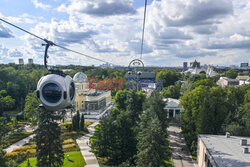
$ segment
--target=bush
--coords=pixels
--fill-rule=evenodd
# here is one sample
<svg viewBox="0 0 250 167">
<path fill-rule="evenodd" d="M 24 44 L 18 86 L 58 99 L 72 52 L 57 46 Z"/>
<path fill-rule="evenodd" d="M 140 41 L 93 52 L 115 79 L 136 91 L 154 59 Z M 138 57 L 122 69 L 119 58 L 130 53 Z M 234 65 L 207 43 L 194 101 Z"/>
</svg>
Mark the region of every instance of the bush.
<svg viewBox="0 0 250 167">
<path fill-rule="evenodd" d="M 63 144 L 67 144 L 74 143 L 74 140 L 72 139 L 66 139 L 68 140 L 64 140 L 63 143 Z"/>
<path fill-rule="evenodd" d="M 35 154 L 36 153 L 36 149 L 30 149 L 26 151 L 25 154 L 29 153 L 30 154 Z"/>
<path fill-rule="evenodd" d="M 9 152 L 11 153 L 7 153 L 3 156 L 8 158 L 11 157 L 19 155 L 18 154 L 18 152 Z"/>
<path fill-rule="evenodd" d="M 65 136 L 76 135 L 78 133 L 74 131 L 70 132 L 66 132 L 62 134 L 61 135 L 61 136 Z"/>
<path fill-rule="evenodd" d="M 63 145 L 63 149 L 74 148 L 77 146 L 74 144 L 69 144 L 67 145 Z"/>
<path fill-rule="evenodd" d="M 13 149 L 13 152 L 19 151 L 23 150 L 21 151 L 26 150 L 36 148 L 36 145 L 26 145 L 28 146 L 24 146 Z"/>
</svg>

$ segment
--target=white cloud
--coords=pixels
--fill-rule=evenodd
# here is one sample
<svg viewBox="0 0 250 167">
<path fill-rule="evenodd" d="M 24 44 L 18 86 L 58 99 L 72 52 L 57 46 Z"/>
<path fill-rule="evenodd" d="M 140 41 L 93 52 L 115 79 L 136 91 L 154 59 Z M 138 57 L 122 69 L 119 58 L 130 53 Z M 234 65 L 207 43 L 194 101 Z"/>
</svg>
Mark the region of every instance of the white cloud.
<svg viewBox="0 0 250 167">
<path fill-rule="evenodd" d="M 136 11 L 133 7 L 132 2 L 129 0 L 86 0 L 82 1 L 76 0 L 71 0 L 71 4 L 67 6 L 64 4 L 58 7 L 58 11 L 63 12 L 67 11 L 68 12 L 77 12 L 99 17 L 115 15 L 130 14 L 134 14 L 137 12 Z"/>
<path fill-rule="evenodd" d="M 35 6 L 35 8 L 40 8 L 46 10 L 51 9 L 51 6 L 47 4 L 44 4 L 40 2 L 37 1 L 39 0 L 31 0 L 31 1 Z"/>
<path fill-rule="evenodd" d="M 37 17 L 30 15 L 26 13 L 24 13 L 16 17 L 10 16 L 6 16 L 1 13 L 0 12 L 0 16 L 1 18 L 6 20 L 12 23 L 20 23 L 33 24 L 37 22 L 38 21 L 43 19 L 43 17 Z"/>
</svg>

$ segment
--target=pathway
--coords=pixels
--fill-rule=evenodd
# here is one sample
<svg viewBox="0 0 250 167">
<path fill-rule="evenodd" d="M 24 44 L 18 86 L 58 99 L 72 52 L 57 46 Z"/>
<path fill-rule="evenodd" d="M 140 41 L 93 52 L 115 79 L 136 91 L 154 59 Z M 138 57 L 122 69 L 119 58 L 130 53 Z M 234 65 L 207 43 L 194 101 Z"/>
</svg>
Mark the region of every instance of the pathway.
<svg viewBox="0 0 250 167">
<path fill-rule="evenodd" d="M 84 157 L 86 164 L 87 164 L 86 167 L 99 167 L 99 164 L 96 157 L 95 157 L 94 153 L 90 152 L 91 149 L 87 143 L 89 142 L 89 138 L 93 136 L 94 134 L 95 129 L 94 129 L 97 124 L 98 126 L 99 122 L 100 121 L 98 121 L 94 123 L 89 126 L 88 126 L 87 130 L 88 128 L 89 133 L 82 137 L 76 140 L 77 144 L 78 144 L 83 157 Z"/>
<path fill-rule="evenodd" d="M 5 149 L 3 150 L 7 152 L 5 153 L 9 153 L 13 151 L 13 149 L 18 148 L 16 147 L 20 147 L 29 142 L 29 140 L 34 138 L 35 134 L 33 134 L 29 136 L 11 145 Z"/>
<path fill-rule="evenodd" d="M 189 151 L 187 147 L 184 139 L 181 133 L 181 129 L 175 124 L 169 126 L 168 131 L 170 146 L 172 150 L 172 153 L 173 167 L 196 167 L 196 164 L 194 164 L 190 155 Z"/>
</svg>

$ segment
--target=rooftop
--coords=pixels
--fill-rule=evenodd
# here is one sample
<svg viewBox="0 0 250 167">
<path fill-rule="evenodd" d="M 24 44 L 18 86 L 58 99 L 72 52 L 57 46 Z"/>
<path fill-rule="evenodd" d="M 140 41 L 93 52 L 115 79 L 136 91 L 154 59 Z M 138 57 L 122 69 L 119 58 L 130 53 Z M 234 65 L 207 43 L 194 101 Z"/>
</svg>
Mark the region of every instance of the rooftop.
<svg viewBox="0 0 250 167">
<path fill-rule="evenodd" d="M 243 76 L 237 76 L 236 79 L 239 80 L 244 80 L 244 81 L 249 79 L 249 76 L 247 75 Z"/>
<path fill-rule="evenodd" d="M 199 135 L 199 138 L 202 140 L 208 151 L 213 158 L 218 167 L 243 167 L 250 166 L 250 153 L 243 153 L 243 148 L 248 147 L 250 146 L 250 137 L 244 137 L 230 136 L 230 138 L 226 138 L 226 136 L 218 135 Z M 247 146 L 242 146 L 240 145 L 241 139 L 247 139 Z"/>
<path fill-rule="evenodd" d="M 225 77 L 220 77 L 220 79 L 223 79 L 229 82 L 240 82 L 236 79 L 233 79 Z"/>
<path fill-rule="evenodd" d="M 86 74 L 85 74 L 82 72 L 78 72 L 74 75 L 73 79 L 75 83 L 87 83 L 87 78 Z"/>
</svg>

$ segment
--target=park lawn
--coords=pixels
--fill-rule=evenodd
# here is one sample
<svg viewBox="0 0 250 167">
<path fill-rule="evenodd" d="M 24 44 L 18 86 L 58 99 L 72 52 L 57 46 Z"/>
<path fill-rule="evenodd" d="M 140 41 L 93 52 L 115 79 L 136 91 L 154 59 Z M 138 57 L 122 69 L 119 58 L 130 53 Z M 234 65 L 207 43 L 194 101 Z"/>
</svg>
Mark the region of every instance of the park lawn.
<svg viewBox="0 0 250 167">
<path fill-rule="evenodd" d="M 87 164 L 86 163 L 82 156 L 81 152 L 66 152 L 68 153 L 64 153 L 64 162 L 63 167 L 83 167 Z M 36 158 L 30 158 L 29 161 L 31 165 L 31 167 L 36 167 Z M 27 160 L 25 161 L 18 166 L 20 167 L 26 167 L 27 163 Z M 69 155 L 69 160 L 67 160 L 67 155 Z"/>
</svg>

